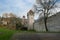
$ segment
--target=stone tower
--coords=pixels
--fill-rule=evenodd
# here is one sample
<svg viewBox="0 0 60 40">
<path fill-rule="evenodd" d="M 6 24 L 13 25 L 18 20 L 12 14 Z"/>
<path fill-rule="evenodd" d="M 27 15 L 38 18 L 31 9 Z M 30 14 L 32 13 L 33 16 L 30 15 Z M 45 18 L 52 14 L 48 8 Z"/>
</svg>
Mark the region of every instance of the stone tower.
<svg viewBox="0 0 60 40">
<path fill-rule="evenodd" d="M 28 24 L 28 30 L 33 30 L 34 18 L 34 13 L 31 9 L 27 14 Z"/>
</svg>

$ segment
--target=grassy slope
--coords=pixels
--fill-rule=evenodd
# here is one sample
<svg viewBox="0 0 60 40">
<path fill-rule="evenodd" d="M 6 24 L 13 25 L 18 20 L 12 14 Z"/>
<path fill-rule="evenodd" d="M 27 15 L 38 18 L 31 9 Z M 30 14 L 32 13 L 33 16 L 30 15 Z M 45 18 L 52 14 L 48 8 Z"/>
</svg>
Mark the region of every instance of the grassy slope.
<svg viewBox="0 0 60 40">
<path fill-rule="evenodd" d="M 1 28 L 0 29 L 0 40 L 9 40 L 12 35 L 16 32 L 16 30 L 12 30 Z"/>
</svg>

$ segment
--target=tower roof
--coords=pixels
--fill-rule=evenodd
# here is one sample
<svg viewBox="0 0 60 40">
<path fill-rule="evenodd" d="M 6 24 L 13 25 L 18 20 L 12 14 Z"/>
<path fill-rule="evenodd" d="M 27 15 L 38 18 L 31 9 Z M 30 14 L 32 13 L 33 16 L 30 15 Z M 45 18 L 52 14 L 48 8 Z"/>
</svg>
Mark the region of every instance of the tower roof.
<svg viewBox="0 0 60 40">
<path fill-rule="evenodd" d="M 30 15 L 34 15 L 34 13 L 31 9 L 27 14 L 27 16 Z"/>
</svg>

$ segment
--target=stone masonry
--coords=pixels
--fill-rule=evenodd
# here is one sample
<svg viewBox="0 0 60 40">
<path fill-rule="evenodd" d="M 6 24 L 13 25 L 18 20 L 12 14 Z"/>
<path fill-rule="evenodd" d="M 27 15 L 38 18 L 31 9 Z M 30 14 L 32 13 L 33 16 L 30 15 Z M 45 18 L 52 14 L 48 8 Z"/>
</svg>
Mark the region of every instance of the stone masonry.
<svg viewBox="0 0 60 40">
<path fill-rule="evenodd" d="M 49 17 L 48 16 L 47 22 L 48 30 L 51 31 L 59 32 L 60 30 L 60 12 L 58 13 L 53 15 Z M 45 28 L 44 23 L 44 19 L 43 18 L 38 21 L 34 23 L 34 29 L 37 31 L 46 31 Z"/>
</svg>

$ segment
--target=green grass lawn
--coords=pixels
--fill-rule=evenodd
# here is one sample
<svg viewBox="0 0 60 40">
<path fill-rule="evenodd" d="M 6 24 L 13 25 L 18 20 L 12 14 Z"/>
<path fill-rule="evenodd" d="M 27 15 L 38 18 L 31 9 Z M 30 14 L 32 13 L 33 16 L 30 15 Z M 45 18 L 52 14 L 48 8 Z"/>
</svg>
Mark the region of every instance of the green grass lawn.
<svg viewBox="0 0 60 40">
<path fill-rule="evenodd" d="M 12 35 L 18 31 L 15 30 L 11 30 L 3 28 L 0 28 L 0 40 L 9 40 L 12 36 Z"/>
</svg>

